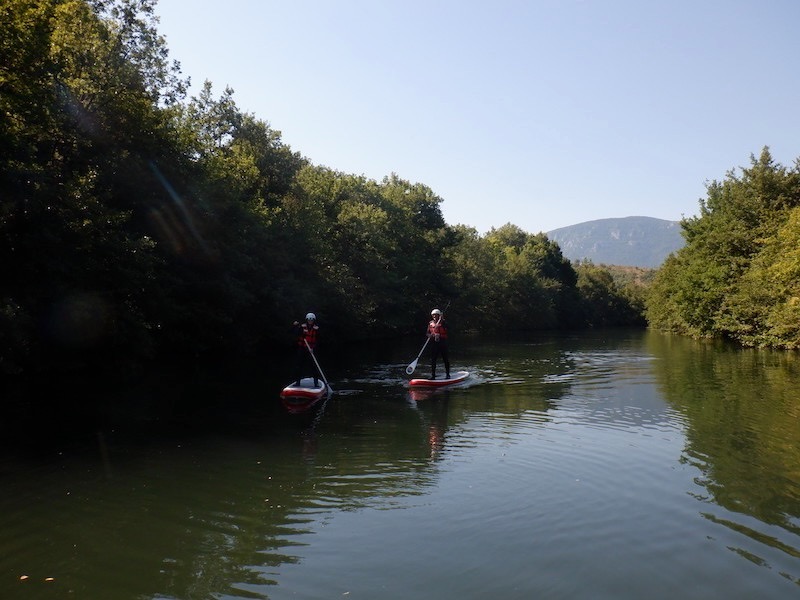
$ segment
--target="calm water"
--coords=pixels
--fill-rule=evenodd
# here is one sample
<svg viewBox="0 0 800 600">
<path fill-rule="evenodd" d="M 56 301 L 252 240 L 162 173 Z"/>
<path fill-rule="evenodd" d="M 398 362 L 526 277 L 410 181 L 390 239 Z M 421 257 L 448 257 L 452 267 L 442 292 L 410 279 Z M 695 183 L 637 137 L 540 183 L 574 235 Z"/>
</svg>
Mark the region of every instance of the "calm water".
<svg viewBox="0 0 800 600">
<path fill-rule="evenodd" d="M 792 354 L 737 350 L 641 331 L 558 337 L 534 336 L 524 341 L 457 340 L 451 351 L 454 368 L 474 372 L 468 384 L 420 398 L 409 395 L 404 368 L 419 352 L 415 345 L 319 359 L 337 393 L 310 415 L 288 416 L 277 399 L 283 382 L 261 364 L 159 377 L 125 389 L 86 390 L 87 402 L 105 394 L 117 408 L 134 400 L 143 408 L 122 427 L 112 409 L 94 427 L 65 429 L 55 401 L 40 412 L 5 407 L 5 432 L 14 431 L 0 457 L 0 598 L 161 599 L 253 598 L 440 599 L 444 598 L 555 599 L 800 598 L 800 360 Z M 428 372 L 424 359 L 416 374 Z"/>
</svg>

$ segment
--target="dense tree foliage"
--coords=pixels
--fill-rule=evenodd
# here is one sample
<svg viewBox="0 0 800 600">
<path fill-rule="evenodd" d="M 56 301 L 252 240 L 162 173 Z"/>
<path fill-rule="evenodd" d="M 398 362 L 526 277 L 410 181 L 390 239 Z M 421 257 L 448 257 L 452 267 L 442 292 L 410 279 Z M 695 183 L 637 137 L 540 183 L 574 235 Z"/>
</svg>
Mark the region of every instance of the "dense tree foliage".
<svg viewBox="0 0 800 600">
<path fill-rule="evenodd" d="M 570 264 L 543 234 L 531 235 L 510 224 L 480 236 L 473 228 L 446 225 L 440 207 L 442 200 L 428 187 L 391 174 L 380 182 L 314 165 L 283 142 L 279 132 L 237 106 L 230 88 L 217 95 L 207 81 L 196 98 L 186 98 L 187 85 L 158 32 L 153 0 L 9 0 L 0 5 L 0 234 L 2 289 L 0 301 L 0 371 L 85 365 L 88 361 L 131 360 L 282 349 L 289 323 L 310 309 L 317 313 L 331 339 L 354 340 L 420 330 L 432 305 L 452 302 L 451 313 L 462 328 L 496 327 L 498 315 L 526 330 L 614 323 L 626 320 L 586 308 L 596 298 Z M 606 284 L 602 303 L 617 291 Z M 792 231 L 785 231 L 781 243 L 791 245 Z M 784 270 L 770 277 L 790 277 Z"/>
<path fill-rule="evenodd" d="M 498 228 L 493 228 L 484 236 L 480 237 L 474 229 L 464 227 L 454 228 L 455 242 L 446 255 L 451 264 L 456 289 L 463 290 L 467 308 L 462 316 L 465 323 L 477 329 L 496 327 L 498 318 L 511 323 L 517 328 L 532 330 L 570 327 L 583 324 L 575 312 L 579 304 L 576 287 L 577 276 L 569 261 L 563 258 L 559 247 L 543 234 L 532 235 L 510 223 Z"/>
<path fill-rule="evenodd" d="M 583 262 L 576 265 L 578 280 L 577 285 L 581 301 L 583 325 L 596 326 L 645 326 L 644 310 L 647 287 L 643 279 L 632 276 L 633 268 L 594 265 L 590 262 Z"/>
<path fill-rule="evenodd" d="M 758 158 L 751 157 L 751 167 L 742 169 L 741 177 L 729 171 L 726 180 L 709 184 L 707 198 L 701 202 L 700 216 L 681 222 L 687 245 L 669 258 L 658 272 L 647 302 L 647 317 L 654 327 L 698 337 L 725 337 L 748 346 L 764 346 L 790 348 L 800 348 L 800 264 L 797 243 L 800 239 L 800 161 L 792 170 L 775 163 L 765 147 Z"/>
</svg>

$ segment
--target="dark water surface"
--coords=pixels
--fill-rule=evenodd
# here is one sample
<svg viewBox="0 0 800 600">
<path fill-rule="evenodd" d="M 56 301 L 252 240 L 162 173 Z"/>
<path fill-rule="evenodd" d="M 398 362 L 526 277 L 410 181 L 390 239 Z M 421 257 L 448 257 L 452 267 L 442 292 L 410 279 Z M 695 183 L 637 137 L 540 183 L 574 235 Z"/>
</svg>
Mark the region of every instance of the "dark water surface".
<svg viewBox="0 0 800 600">
<path fill-rule="evenodd" d="M 488 598 L 499 599 L 800 598 L 800 362 L 795 354 L 733 349 L 638 330 L 498 341 L 458 338 L 451 349 L 453 367 L 474 373 L 466 385 L 420 397 L 410 395 L 404 369 L 420 348 L 410 345 L 319 358 L 336 393 L 309 415 L 290 416 L 278 402 L 282 384 L 264 365 L 244 364 L 186 374 L 159 374 L 136 385 L 98 390 L 87 385 L 87 407 L 104 394 L 122 411 L 74 428 L 53 401 L 40 411 L 4 405 L 5 442 L 0 460 L 0 598 L 161 599 L 297 598 L 396 599 Z M 416 374 L 428 374 L 424 358 Z M 140 412 L 127 414 L 134 400 Z"/>
</svg>

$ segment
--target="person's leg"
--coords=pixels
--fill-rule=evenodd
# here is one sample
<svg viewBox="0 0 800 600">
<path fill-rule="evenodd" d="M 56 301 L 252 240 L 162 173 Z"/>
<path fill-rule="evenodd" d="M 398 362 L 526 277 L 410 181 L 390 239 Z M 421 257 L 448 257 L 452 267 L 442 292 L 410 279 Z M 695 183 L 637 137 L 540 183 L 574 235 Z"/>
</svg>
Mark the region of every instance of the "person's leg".
<svg viewBox="0 0 800 600">
<path fill-rule="evenodd" d="M 295 361 L 295 386 L 300 386 L 302 376 L 303 368 L 303 353 L 302 349 L 298 347 L 296 356 Z"/>
<path fill-rule="evenodd" d="M 450 377 L 450 366 L 448 349 L 446 344 L 442 344 L 441 349 L 442 359 L 445 367 L 446 373 L 446 378 L 449 379 Z"/>
<path fill-rule="evenodd" d="M 314 387 L 319 387 L 318 375 L 312 358 L 310 353 L 307 349 L 304 353 L 304 368 L 303 373 L 309 375 L 313 378 Z"/>
<path fill-rule="evenodd" d="M 438 344 L 434 343 L 432 347 L 431 354 L 431 379 L 436 379 L 436 372 L 437 360 L 439 351 Z"/>
</svg>

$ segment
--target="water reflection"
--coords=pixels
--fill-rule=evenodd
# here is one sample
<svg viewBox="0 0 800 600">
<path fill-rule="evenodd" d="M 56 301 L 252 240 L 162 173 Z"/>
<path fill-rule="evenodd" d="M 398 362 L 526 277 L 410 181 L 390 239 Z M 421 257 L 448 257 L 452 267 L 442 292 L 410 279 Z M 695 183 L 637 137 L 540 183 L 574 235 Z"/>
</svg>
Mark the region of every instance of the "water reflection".
<svg viewBox="0 0 800 600">
<path fill-rule="evenodd" d="M 741 350 L 717 343 L 700 342 L 661 336 L 649 336 L 647 345 L 659 360 L 656 370 L 664 396 L 684 417 L 687 429 L 684 461 L 694 465 L 701 472 L 695 481 L 705 492 L 694 496 L 707 505 L 702 514 L 709 520 L 757 543 L 745 546 L 740 542 L 731 544 L 730 549 L 753 563 L 781 571 L 786 577 L 798 582 L 800 573 L 796 565 L 788 566 L 784 556 L 800 557 L 797 520 L 800 513 L 800 422 L 797 418 L 800 404 L 797 394 L 800 366 L 797 354 L 759 350 Z"/>
<path fill-rule="evenodd" d="M 357 354 L 324 363 L 336 393 L 304 415 L 287 415 L 278 402 L 281 377 L 270 378 L 246 365 L 182 387 L 171 377 L 168 398 L 154 417 L 137 428 L 103 427 L 31 455 L 4 453 L 0 468 L 5 493 L 0 498 L 0 571 L 14 575 L 0 582 L 0 597 L 189 598 L 379 597 L 624 598 L 786 597 L 800 574 L 800 488 L 797 365 L 788 355 L 741 351 L 641 333 L 611 335 L 601 331 L 593 335 L 460 343 L 454 365 L 475 375 L 468 383 L 415 397 L 403 369 L 418 348 Z M 146 388 L 129 388 L 124 395 L 147 395 Z"/>
</svg>

